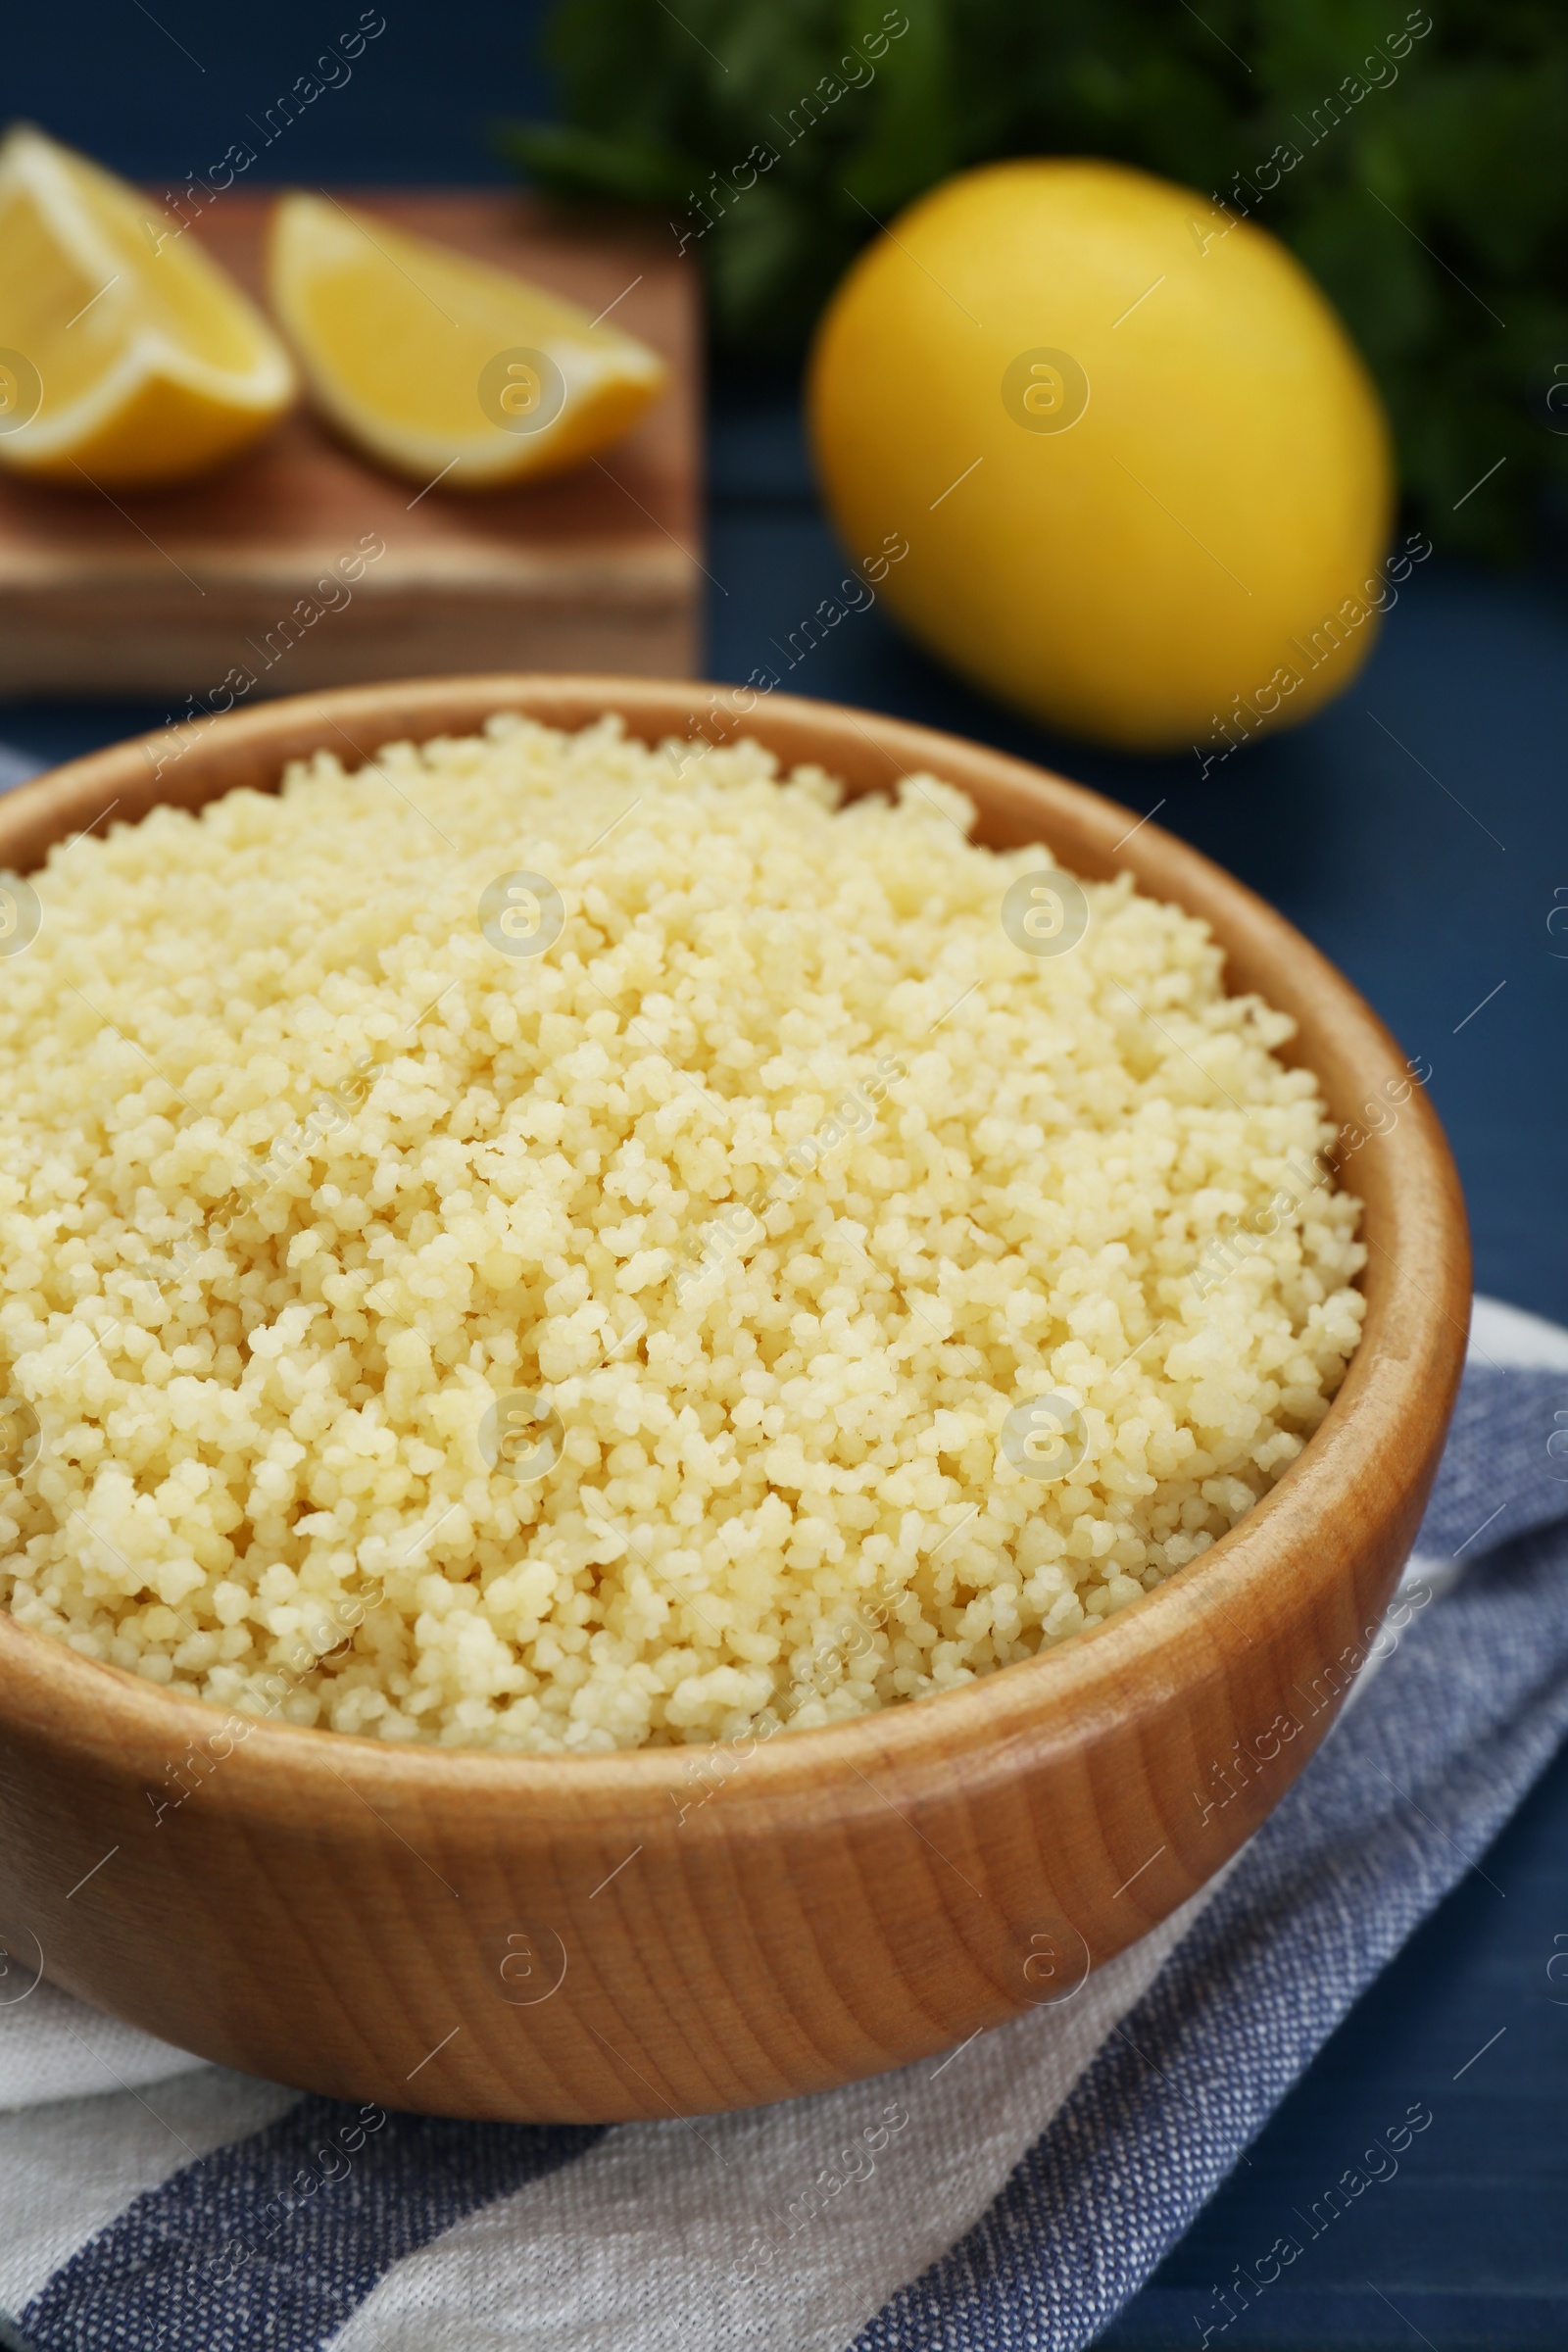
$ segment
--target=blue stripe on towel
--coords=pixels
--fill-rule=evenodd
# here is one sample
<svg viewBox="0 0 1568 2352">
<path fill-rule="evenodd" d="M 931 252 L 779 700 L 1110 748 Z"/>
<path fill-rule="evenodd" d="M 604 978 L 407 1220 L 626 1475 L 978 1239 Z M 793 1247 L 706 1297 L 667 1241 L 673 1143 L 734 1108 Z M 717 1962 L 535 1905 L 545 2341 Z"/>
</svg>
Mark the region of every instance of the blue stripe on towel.
<svg viewBox="0 0 1568 2352">
<path fill-rule="evenodd" d="M 1568 1515 L 1568 1371 L 1494 1365 L 1473 1357 L 1466 1368 L 1460 1397 L 1417 1545 L 1419 1551 L 1472 1557 Z"/>
<path fill-rule="evenodd" d="M 1568 1544 L 1557 1528 L 1507 1547 L 1415 1624 L 1380 1673 L 1376 1703 L 1356 1704 L 1252 1841 L 1228 1881 L 974 2228 L 920 2278 L 897 2293 L 857 2338 L 852 2352 L 996 2352 L 1025 2345 L 1070 2352 L 1093 2341 L 1189 2226 L 1356 1997 L 1503 1825 L 1568 1730 Z M 1267 2294 L 1267 2277 L 1231 2304 L 1199 2295 L 1179 2331 L 1190 2343 L 1220 2342 L 1244 2303 Z M 1298 2250 L 1269 2249 L 1274 2278 L 1310 2251 L 1312 2225 L 1281 2222 Z M 1511 1375 L 1560 1396 L 1561 1375 Z M 1452 1493 L 1459 1521 L 1485 1494 Z M 1413 2106 L 1442 2086 L 1411 2082 Z"/>
<path fill-rule="evenodd" d="M 36 2352 L 317 2352 L 394 2265 L 480 2207 L 576 2159 L 603 2137 L 603 2128 L 457 2122 L 308 2097 L 276 2123 L 191 2165 L 140 2197 L 58 2272 L 19 2319 L 22 2335 Z"/>
</svg>

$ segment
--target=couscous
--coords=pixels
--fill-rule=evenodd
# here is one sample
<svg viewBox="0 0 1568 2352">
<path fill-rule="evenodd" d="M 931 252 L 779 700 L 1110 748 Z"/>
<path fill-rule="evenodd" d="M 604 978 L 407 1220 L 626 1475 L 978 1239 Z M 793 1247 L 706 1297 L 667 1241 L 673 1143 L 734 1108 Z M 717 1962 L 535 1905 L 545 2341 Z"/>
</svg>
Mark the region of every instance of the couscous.
<svg viewBox="0 0 1568 2352">
<path fill-rule="evenodd" d="M 0 961 L 0 1596 L 18 1619 L 97 1658 L 243 1712 L 382 1738 L 546 1752 L 605 1751 L 821 1724 L 952 1687 L 1093 1627 L 1192 1560 L 1255 1503 L 1323 1417 L 1360 1335 L 1358 1208 L 1319 1156 L 1333 1135 L 1313 1075 L 1277 1058 L 1291 1020 L 1223 987 L 1222 956 L 1202 922 L 1117 880 L 1078 885 L 1041 849 L 995 853 L 970 841 L 969 804 L 930 775 L 853 803 L 818 769 L 784 776 L 757 744 L 642 746 L 611 719 L 571 736 L 509 715 L 471 739 L 390 745 L 352 774 L 324 752 L 282 783 L 76 841 L 31 879 L 35 933 Z"/>
</svg>

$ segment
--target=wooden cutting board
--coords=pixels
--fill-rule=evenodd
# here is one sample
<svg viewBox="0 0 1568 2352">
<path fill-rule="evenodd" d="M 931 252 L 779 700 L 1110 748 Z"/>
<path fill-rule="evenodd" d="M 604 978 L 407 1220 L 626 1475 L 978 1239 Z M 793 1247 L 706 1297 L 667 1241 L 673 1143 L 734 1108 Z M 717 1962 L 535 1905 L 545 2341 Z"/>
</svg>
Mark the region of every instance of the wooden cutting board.
<svg viewBox="0 0 1568 2352">
<path fill-rule="evenodd" d="M 246 698 L 381 677 L 501 670 L 572 670 L 688 676 L 698 667 L 699 509 L 699 317 L 695 273 L 652 223 L 581 224 L 512 193 L 352 192 L 353 203 L 404 226 L 537 279 L 647 341 L 671 363 L 671 385 L 629 435 L 575 471 L 537 486 L 476 494 L 417 489 L 360 461 L 303 405 L 270 440 L 220 474 L 159 494 L 76 492 L 0 477 L 0 695 L 153 696 L 221 709 L 231 669 L 249 675 Z M 222 193 L 192 229 L 250 291 L 261 294 L 263 241 L 272 191 Z M 386 552 L 365 565 L 344 602 L 344 561 L 378 540 Z M 336 589 L 312 597 L 330 566 Z"/>
</svg>

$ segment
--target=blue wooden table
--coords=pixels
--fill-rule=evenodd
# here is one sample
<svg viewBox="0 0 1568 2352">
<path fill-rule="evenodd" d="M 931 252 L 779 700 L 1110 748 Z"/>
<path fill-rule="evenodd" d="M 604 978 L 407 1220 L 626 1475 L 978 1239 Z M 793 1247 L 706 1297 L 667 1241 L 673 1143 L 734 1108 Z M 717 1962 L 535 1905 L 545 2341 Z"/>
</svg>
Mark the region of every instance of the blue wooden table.
<svg viewBox="0 0 1568 2352">
<path fill-rule="evenodd" d="M 1561 547 L 1531 573 L 1490 577 L 1434 560 L 1413 573 L 1370 664 L 1349 694 L 1302 730 L 1243 753 L 1201 780 L 1196 760 L 1128 759 L 1052 738 L 971 694 L 900 638 L 876 607 L 851 615 L 786 676 L 793 690 L 923 719 L 1041 760 L 1157 816 L 1267 895 L 1351 975 L 1410 1051 L 1433 1063 L 1432 1097 L 1453 1142 L 1470 1202 L 1480 1287 L 1568 1322 L 1568 607 Z M 1412 2098 L 1425 2098 L 1436 2118 L 1398 2173 L 1323 2233 L 1266 2299 L 1212 2341 L 1227 2348 L 1428 2345 L 1444 2352 L 1568 2345 L 1568 1755 L 1553 1767 L 1499 1840 L 1353 2012 L 1232 2180 L 1103 2341 L 1106 2352 L 1197 2345 L 1232 2269 L 1250 2264 Z M 176 182 L 235 120 L 306 69 L 330 26 L 303 0 L 244 15 L 164 0 L 156 14 L 92 0 L 64 26 L 37 13 L 7 35 L 11 105 L 121 169 Z M 451 0 L 438 20 L 390 18 L 348 87 L 326 94 L 297 125 L 274 172 L 297 178 L 467 180 L 497 174 L 482 146 L 487 119 L 543 105 L 530 51 L 534 9 Z M 722 382 L 715 390 L 711 452 L 710 675 L 737 681 L 778 653 L 846 569 L 816 509 L 790 385 L 772 380 Z M 60 759 L 161 720 L 161 709 L 35 706 L 0 710 L 0 739 Z"/>
</svg>

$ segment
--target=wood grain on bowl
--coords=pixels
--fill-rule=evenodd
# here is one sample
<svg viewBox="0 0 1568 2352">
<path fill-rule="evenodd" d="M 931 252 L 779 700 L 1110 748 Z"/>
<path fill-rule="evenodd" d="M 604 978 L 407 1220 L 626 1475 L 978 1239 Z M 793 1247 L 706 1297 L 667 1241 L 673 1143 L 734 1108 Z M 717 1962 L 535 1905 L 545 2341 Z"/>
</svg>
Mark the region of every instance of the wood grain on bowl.
<svg viewBox="0 0 1568 2352">
<path fill-rule="evenodd" d="M 239 784 L 274 789 L 284 760 L 324 745 L 348 760 L 391 740 L 468 732 L 501 708 L 572 728 L 614 709 L 639 737 L 753 734 L 789 761 L 814 760 L 866 791 L 926 768 L 967 790 L 995 846 L 1040 841 L 1086 876 L 1129 870 L 1143 889 L 1205 916 L 1226 950 L 1228 985 L 1260 991 L 1300 1024 L 1295 1047 L 1350 1131 L 1376 1097 L 1398 1107 L 1353 1157 L 1368 1248 L 1366 1332 L 1327 1420 L 1270 1493 L 1213 1548 L 1099 1630 L 945 1695 L 766 1742 L 562 1760 L 409 1748 L 220 1715 L 0 1619 L 0 1928 L 18 1964 L 207 2057 L 320 2091 L 444 2114 L 604 2121 L 725 2109 L 835 2084 L 941 2050 L 1030 2006 L 1072 2000 L 1087 1976 L 1194 1893 L 1281 1798 L 1329 1727 L 1379 1624 L 1430 1489 L 1461 1366 L 1470 1305 L 1464 1208 L 1441 1128 L 1396 1046 L 1352 989 L 1286 921 L 1193 850 L 1098 796 L 1015 760 L 916 727 L 804 701 L 622 679 L 501 676 L 367 687 L 263 706 L 209 724 L 172 759 L 163 737 L 117 747 L 27 785 L 0 802 L 0 862 L 24 870 L 115 802 L 115 822 L 168 799 L 194 806 Z"/>
<path fill-rule="evenodd" d="M 0 694 L 162 695 L 220 711 L 252 698 L 433 669 L 597 666 L 665 677 L 686 675 L 695 660 L 701 557 L 698 281 L 665 233 L 640 220 L 574 222 L 520 195 L 354 190 L 350 200 L 405 228 L 534 279 L 643 339 L 670 363 L 670 384 L 630 433 L 590 463 L 554 480 L 485 493 L 420 492 L 349 450 L 303 402 L 276 434 L 224 471 L 156 493 L 101 492 L 85 479 L 74 492 L 0 475 Z M 260 300 L 270 192 L 231 190 L 188 229 Z"/>
</svg>

